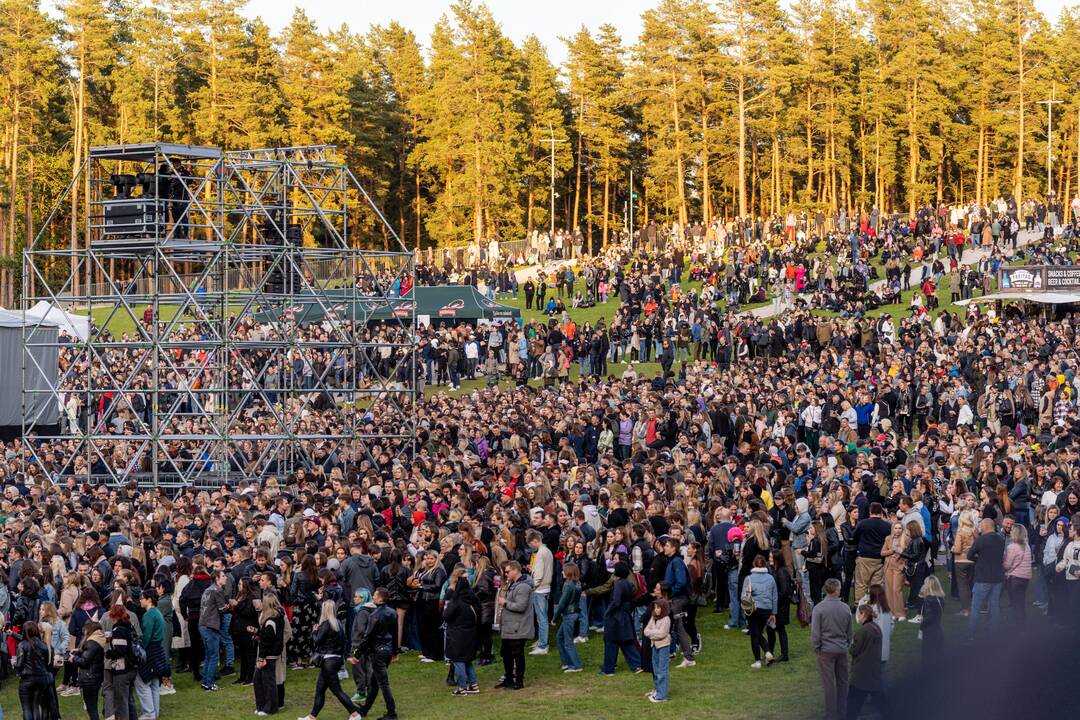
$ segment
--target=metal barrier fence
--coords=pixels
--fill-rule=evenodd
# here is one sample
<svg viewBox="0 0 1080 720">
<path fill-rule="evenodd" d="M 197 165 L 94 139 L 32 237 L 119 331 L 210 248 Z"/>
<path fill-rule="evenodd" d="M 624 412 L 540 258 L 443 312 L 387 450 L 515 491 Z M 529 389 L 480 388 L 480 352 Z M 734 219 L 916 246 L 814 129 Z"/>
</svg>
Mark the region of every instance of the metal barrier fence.
<svg viewBox="0 0 1080 720">
<path fill-rule="evenodd" d="M 582 251 L 574 242 L 566 241 L 561 249 L 556 247 L 544 248 L 531 239 L 496 242 L 499 262 L 514 259 L 516 264 L 528 265 L 555 259 L 575 259 Z M 418 260 L 425 264 L 443 269 L 449 267 L 461 267 L 491 263 L 493 248 L 489 242 L 479 246 L 472 244 L 443 247 L 430 247 L 419 251 Z"/>
</svg>

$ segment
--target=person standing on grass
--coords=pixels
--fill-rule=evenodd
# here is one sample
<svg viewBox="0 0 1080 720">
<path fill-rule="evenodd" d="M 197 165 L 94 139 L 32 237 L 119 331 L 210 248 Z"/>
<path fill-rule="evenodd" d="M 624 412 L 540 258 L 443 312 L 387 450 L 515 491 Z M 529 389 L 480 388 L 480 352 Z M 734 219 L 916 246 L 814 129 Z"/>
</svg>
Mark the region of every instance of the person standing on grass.
<svg viewBox="0 0 1080 720">
<path fill-rule="evenodd" d="M 1006 540 L 1000 533 L 996 532 L 994 519 L 985 518 L 980 521 L 980 534 L 975 540 L 967 555 L 968 559 L 974 562 L 972 600 L 972 604 L 967 631 L 969 639 L 974 640 L 980 624 L 982 607 L 986 605 L 988 609 L 990 627 L 996 630 L 1000 619 L 1000 598 L 1005 578 L 1004 560 Z"/>
<path fill-rule="evenodd" d="M 89 720 L 99 720 L 99 700 L 104 677 L 104 666 L 105 648 L 108 644 L 99 622 L 90 619 L 82 627 L 82 640 L 77 648 L 72 654 L 72 661 L 78 669 L 77 682 L 81 691 L 85 708 L 88 714 Z"/>
<path fill-rule="evenodd" d="M 869 516 L 859 521 L 853 534 L 853 541 L 857 549 L 857 555 L 855 563 L 854 597 L 856 602 L 862 598 L 871 584 L 882 584 L 884 577 L 884 569 L 882 557 L 882 549 L 891 534 L 892 525 L 884 519 L 884 509 L 879 502 L 871 502 L 869 508 Z"/>
<path fill-rule="evenodd" d="M 1018 524 L 1012 527 L 1003 560 L 1005 575 L 1005 587 L 1009 600 L 1011 617 L 1016 628 L 1024 628 L 1026 621 L 1026 591 L 1031 579 L 1033 567 L 1032 552 L 1028 542 L 1028 531 L 1024 525 Z"/>
<path fill-rule="evenodd" d="M 654 703 L 664 702 L 668 700 L 668 689 L 671 636 L 671 629 L 670 610 L 668 601 L 663 598 L 653 601 L 650 611 L 650 617 L 643 631 L 644 636 L 649 639 L 651 645 L 652 661 L 652 672 L 654 688 L 647 696 L 650 701 Z"/>
<path fill-rule="evenodd" d="M 686 617 L 690 604 L 690 595 L 691 587 L 688 569 L 680 553 L 680 541 L 676 538 L 668 536 L 662 544 L 663 553 L 669 558 L 661 586 L 661 592 L 657 592 L 656 597 L 666 593 L 670 600 L 670 608 L 674 633 L 683 654 L 683 660 L 677 667 L 687 668 L 695 665 L 693 646 L 686 628 Z"/>
<path fill-rule="evenodd" d="M 146 654 L 146 660 L 137 669 L 135 680 L 135 691 L 142 712 L 138 720 L 154 720 L 160 716 L 160 693 L 161 679 L 168 674 L 169 662 L 169 650 L 165 647 L 166 629 L 164 619 L 157 607 L 157 593 L 153 588 L 144 589 L 139 601 L 143 612 L 140 622 L 141 626 L 141 642 Z"/>
<path fill-rule="evenodd" d="M 740 593 L 740 602 L 747 617 L 751 647 L 755 659 L 750 667 L 754 669 L 760 669 L 763 649 L 766 665 L 772 665 L 773 656 L 765 639 L 765 626 L 776 621 L 775 610 L 778 604 L 778 597 L 776 581 L 768 571 L 765 556 L 757 556 L 753 562 L 753 568 L 744 581 Z"/>
<path fill-rule="evenodd" d="M 537 624 L 537 641 L 529 653 L 532 655 L 544 655 L 548 653 L 548 637 L 549 633 L 548 606 L 554 571 L 554 560 L 552 552 L 543 542 L 543 536 L 539 531 L 531 529 L 526 534 L 526 540 L 533 553 L 530 562 L 530 574 L 533 580 L 533 589 L 531 599 Z"/>
<path fill-rule="evenodd" d="M 349 662 L 354 665 L 359 663 L 358 653 L 366 653 L 371 663 L 371 673 L 364 703 L 359 709 L 361 716 L 367 716 L 381 691 L 386 708 L 386 713 L 381 720 L 397 720 L 396 706 L 389 682 L 388 667 L 399 649 L 396 642 L 397 632 L 397 614 L 395 610 L 387 606 L 388 592 L 386 588 L 378 587 L 373 595 L 374 609 L 369 617 L 365 631 L 354 650 Z"/>
<path fill-rule="evenodd" d="M 522 573 L 521 565 L 514 560 L 505 565 L 506 588 L 505 593 L 499 596 L 496 602 L 502 608 L 500 620 L 501 650 L 504 667 L 504 677 L 495 687 L 516 690 L 524 688 L 525 660 L 525 645 L 527 641 L 534 638 L 534 611 L 532 579 Z"/>
<path fill-rule="evenodd" d="M 1080 516 L 1073 514 L 1070 527 L 1070 542 L 1065 547 L 1058 562 L 1055 567 L 1058 573 L 1064 573 L 1064 580 L 1067 614 L 1062 617 L 1071 617 L 1073 622 L 1077 622 L 1080 617 Z"/>
<path fill-rule="evenodd" d="M 822 602 L 813 608 L 811 623 L 811 645 L 817 659 L 818 670 L 823 689 L 825 702 L 825 720 L 845 720 L 847 716 L 847 701 L 849 678 L 848 652 L 852 639 L 852 621 L 850 608 L 840 598 L 841 583 L 833 577 L 823 584 L 826 595 Z"/>
<path fill-rule="evenodd" d="M 24 623 L 13 664 L 13 669 L 18 676 L 18 693 L 23 715 L 26 720 L 51 717 L 55 711 L 53 683 L 54 678 L 50 670 L 50 648 L 42 638 L 38 624 L 32 620 Z"/>
<path fill-rule="evenodd" d="M 927 578 L 922 590 L 923 604 L 919 633 L 922 641 L 921 650 L 922 668 L 927 677 L 932 673 L 942 670 L 945 642 L 943 625 L 944 605 L 944 591 L 936 576 L 932 575 Z M 972 614 L 978 612 L 973 609 Z"/>
<path fill-rule="evenodd" d="M 257 649 L 253 684 L 257 716 L 264 716 L 275 713 L 279 708 L 276 675 L 277 661 L 284 649 L 284 618 L 277 596 L 272 593 L 267 593 L 255 601 L 256 608 L 259 612 L 259 627 L 256 641 Z"/>
<path fill-rule="evenodd" d="M 477 676 L 474 664 L 478 648 L 480 613 L 480 603 L 468 580 L 466 568 L 463 564 L 458 564 L 451 573 L 444 598 L 444 608 L 442 617 L 446 628 L 445 650 L 447 659 L 451 662 L 456 685 L 453 695 L 458 696 L 478 694 L 479 690 Z"/>
<path fill-rule="evenodd" d="M 204 691 L 217 691 L 218 687 L 216 683 L 220 648 L 222 643 L 222 618 L 224 613 L 230 609 L 230 605 L 225 596 L 224 589 L 227 579 L 224 573 L 216 571 L 211 575 L 211 583 L 204 591 L 200 599 L 199 620 L 199 633 L 203 641 L 204 655 L 202 669 L 201 686 Z"/>
<path fill-rule="evenodd" d="M 316 664 L 319 671 L 315 687 L 315 694 L 311 713 L 297 720 L 316 720 L 324 705 L 326 693 L 328 689 L 348 712 L 350 720 L 360 720 L 361 716 L 359 710 L 351 701 L 341 687 L 339 673 L 344 664 L 345 644 L 344 631 L 337 617 L 337 603 L 333 600 L 324 600 L 321 605 L 321 613 L 312 635 L 313 658 L 321 659 Z"/>
<path fill-rule="evenodd" d="M 869 698 L 883 718 L 889 715 L 882 689 L 882 651 L 883 639 L 881 630 L 874 620 L 875 611 L 871 605 L 863 604 L 858 607 L 856 615 L 859 625 L 850 649 L 851 659 L 851 666 L 847 699 L 847 713 L 844 720 L 857 720 L 863 705 Z"/>
<path fill-rule="evenodd" d="M 135 664 L 133 648 L 134 643 L 139 642 L 125 606 L 121 604 L 115 604 L 109 609 L 108 618 L 113 622 L 108 641 L 108 646 L 105 652 L 106 659 L 111 662 L 112 681 L 108 688 L 111 699 L 112 715 L 117 720 L 134 720 L 132 711 L 133 703 L 133 683 L 135 675 Z"/>
<path fill-rule="evenodd" d="M 615 562 L 613 573 L 615 578 L 604 616 L 604 655 L 603 664 L 598 674 L 604 676 L 610 676 L 614 674 L 620 648 L 632 672 L 642 672 L 641 658 L 637 648 L 637 635 L 633 619 L 633 601 L 634 585 L 629 579 L 630 571 L 625 562 Z"/>
<path fill-rule="evenodd" d="M 579 619 L 579 604 L 582 593 L 580 581 L 580 569 L 572 561 L 563 566 L 563 585 L 559 600 L 553 616 L 553 622 L 559 624 L 557 635 L 557 646 L 560 656 L 560 662 L 565 673 L 581 672 L 583 668 L 581 660 L 575 646 L 576 634 L 575 630 Z"/>
</svg>

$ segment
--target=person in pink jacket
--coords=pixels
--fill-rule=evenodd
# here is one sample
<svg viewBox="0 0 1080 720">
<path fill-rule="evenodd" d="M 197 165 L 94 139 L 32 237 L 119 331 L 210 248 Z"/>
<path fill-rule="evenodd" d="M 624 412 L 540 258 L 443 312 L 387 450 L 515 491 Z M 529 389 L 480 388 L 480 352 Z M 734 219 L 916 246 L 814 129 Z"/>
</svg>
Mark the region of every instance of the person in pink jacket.
<svg viewBox="0 0 1080 720">
<path fill-rule="evenodd" d="M 1003 560 L 1005 575 L 1005 591 L 1009 600 L 1010 611 L 1015 627 L 1023 627 L 1026 619 L 1025 604 L 1025 593 L 1032 576 L 1032 554 L 1025 527 L 1017 523 L 1011 529 Z"/>
</svg>

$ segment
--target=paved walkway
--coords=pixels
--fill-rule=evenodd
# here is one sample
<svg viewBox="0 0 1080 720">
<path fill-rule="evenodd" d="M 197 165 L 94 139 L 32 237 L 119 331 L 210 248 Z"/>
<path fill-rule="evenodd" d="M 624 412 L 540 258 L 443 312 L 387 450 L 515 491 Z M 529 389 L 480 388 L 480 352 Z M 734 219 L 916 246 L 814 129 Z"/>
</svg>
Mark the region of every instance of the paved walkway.
<svg viewBox="0 0 1080 720">
<path fill-rule="evenodd" d="M 961 265 L 974 265 L 990 255 L 990 251 L 979 248 L 972 248 L 965 246 L 961 259 Z M 770 301 L 771 304 L 753 309 L 751 312 L 755 317 L 768 318 L 775 316 L 781 311 Z M 1018 247 L 1024 246 L 1042 237 L 1042 233 L 1038 231 L 1027 231 L 1021 230 L 1019 239 Z M 916 288 L 921 281 L 923 268 L 933 263 L 931 261 L 913 267 L 910 274 L 911 287 Z M 869 289 L 873 291 L 885 286 L 886 280 L 882 279 L 871 282 Z"/>
</svg>

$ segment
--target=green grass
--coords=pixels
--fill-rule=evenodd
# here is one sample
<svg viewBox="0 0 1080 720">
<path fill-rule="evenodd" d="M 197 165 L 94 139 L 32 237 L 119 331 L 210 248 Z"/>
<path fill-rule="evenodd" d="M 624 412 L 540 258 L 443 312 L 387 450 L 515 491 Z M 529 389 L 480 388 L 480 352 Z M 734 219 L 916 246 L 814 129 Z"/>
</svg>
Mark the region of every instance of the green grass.
<svg viewBox="0 0 1080 720">
<path fill-rule="evenodd" d="M 547 657 L 527 656 L 526 689 L 518 692 L 493 689 L 502 672 L 500 662 L 478 669 L 480 696 L 452 697 L 445 683 L 446 667 L 441 664 L 421 664 L 416 653 L 404 655 L 389 670 L 400 718 L 410 719 L 469 720 L 480 717 L 528 717 L 533 713 L 545 718 L 709 718 L 722 717 L 766 719 L 809 715 L 808 708 L 821 705 L 814 665 L 808 649 L 808 630 L 789 625 L 792 661 L 763 670 L 750 670 L 751 656 L 747 635 L 719 628 L 724 615 L 713 615 L 704 607 L 698 623 L 704 635 L 703 651 L 695 668 L 671 670 L 670 702 L 654 706 L 644 697 L 653 688 L 649 674 L 632 675 L 621 657 L 615 677 L 596 677 L 602 657 L 602 635 L 592 634 L 588 643 L 578 646 L 586 671 L 573 675 L 563 675 L 554 641 Z M 189 673 L 176 677 L 177 694 L 161 697 L 162 717 L 168 720 L 193 720 L 252 717 L 254 711 L 253 689 L 231 685 L 232 677 L 221 680 L 221 691 L 211 694 L 196 688 Z M 290 720 L 310 712 L 316 672 L 312 671 L 289 671 L 286 689 L 286 706 L 278 716 Z M 18 717 L 17 682 L 7 681 L 0 692 L 0 701 L 10 717 Z M 69 719 L 86 717 L 79 697 L 60 698 L 61 716 Z M 345 711 L 330 695 L 320 718 L 345 718 Z M 371 717 L 380 716 L 385 709 L 381 699 L 376 701 Z M 915 628 L 902 627 L 895 635 L 914 637 Z M 342 684 L 350 695 L 355 689 L 351 679 Z"/>
<path fill-rule="evenodd" d="M 788 628 L 791 661 L 760 670 L 751 669 L 752 656 L 747 635 L 720 628 L 728 614 L 714 614 L 708 606 L 699 610 L 698 624 L 705 640 L 695 668 L 670 670 L 670 702 L 654 706 L 645 697 L 653 687 L 649 674 L 632 675 L 621 656 L 615 677 L 597 677 L 603 650 L 602 635 L 591 633 L 589 643 L 577 646 L 586 670 L 579 674 L 563 675 L 553 638 L 548 656 L 526 656 L 526 690 L 516 692 L 493 689 L 502 672 L 500 662 L 478 669 L 481 695 L 454 698 L 445 684 L 446 668 L 443 664 L 421 664 L 416 653 L 401 656 L 389 669 L 399 716 L 406 719 L 468 720 L 498 717 L 582 718 L 612 720 L 628 718 L 705 720 L 717 717 L 762 720 L 818 716 L 823 703 L 815 663 L 809 648 L 809 631 L 793 623 Z M 208 717 L 235 719 L 254 715 L 253 689 L 231 685 L 232 677 L 222 679 L 220 692 L 209 694 L 197 689 L 189 673 L 175 677 L 178 693 L 161 698 L 162 717 L 168 720 L 203 720 Z M 287 720 L 305 715 L 311 708 L 315 671 L 288 671 L 285 708 L 278 715 Z M 918 653 L 917 627 L 905 623 L 895 625 L 888 674 L 895 678 Z M 17 683 L 9 680 L 0 691 L 0 701 L 11 718 L 18 712 Z M 953 642 L 961 635 L 964 619 L 955 617 L 956 603 L 946 602 L 947 641 Z M 80 697 L 60 698 L 61 714 L 68 719 L 85 717 Z M 345 718 L 344 710 L 330 695 L 320 718 Z M 382 699 L 376 701 L 371 717 L 383 714 Z M 342 683 L 349 695 L 355 690 L 351 679 Z"/>
</svg>

